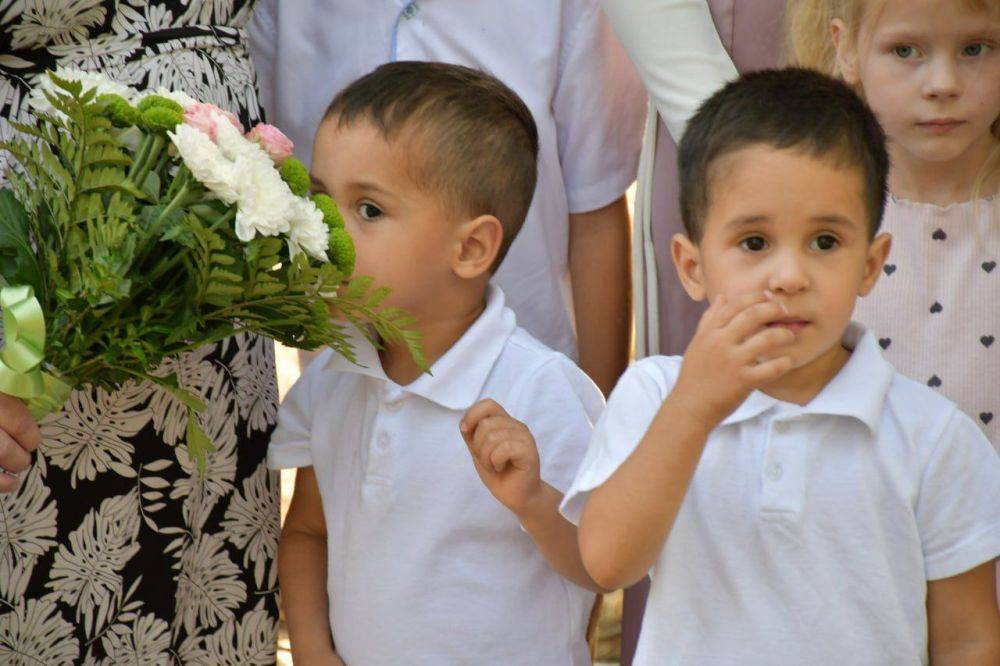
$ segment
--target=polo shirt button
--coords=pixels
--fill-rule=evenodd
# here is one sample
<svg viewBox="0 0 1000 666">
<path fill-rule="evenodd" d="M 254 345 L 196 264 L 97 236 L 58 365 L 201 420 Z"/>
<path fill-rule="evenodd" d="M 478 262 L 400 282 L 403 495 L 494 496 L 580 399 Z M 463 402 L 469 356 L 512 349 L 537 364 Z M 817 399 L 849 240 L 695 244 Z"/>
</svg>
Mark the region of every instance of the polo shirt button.
<svg viewBox="0 0 1000 666">
<path fill-rule="evenodd" d="M 396 412 L 400 409 L 402 405 L 402 401 L 400 399 L 396 399 L 383 403 L 384 411 L 391 412 Z"/>
<path fill-rule="evenodd" d="M 419 8 L 416 2 L 411 2 L 403 9 L 403 13 L 406 18 L 412 18 L 419 12 Z"/>
<path fill-rule="evenodd" d="M 376 442 L 378 449 L 384 449 L 390 444 L 391 438 L 388 433 L 383 432 L 378 435 Z"/>
<path fill-rule="evenodd" d="M 778 481 L 782 478 L 783 474 L 783 466 L 779 463 L 773 463 L 769 468 L 767 473 L 768 477 L 771 481 Z"/>
</svg>

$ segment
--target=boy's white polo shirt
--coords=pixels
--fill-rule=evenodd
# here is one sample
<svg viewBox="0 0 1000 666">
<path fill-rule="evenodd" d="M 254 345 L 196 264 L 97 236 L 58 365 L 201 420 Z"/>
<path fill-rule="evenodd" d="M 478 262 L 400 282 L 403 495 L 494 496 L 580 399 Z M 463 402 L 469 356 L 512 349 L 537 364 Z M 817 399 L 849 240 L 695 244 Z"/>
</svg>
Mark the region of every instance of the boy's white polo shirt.
<svg viewBox="0 0 1000 666">
<path fill-rule="evenodd" d="M 478 477 L 458 424 L 465 410 L 481 398 L 492 398 L 531 429 L 539 447 L 542 479 L 564 493 L 572 481 L 604 402 L 598 388 L 570 361 L 518 328 L 499 288 L 492 287 L 483 314 L 426 375 L 402 387 L 385 377 L 375 350 L 359 337 L 355 341 L 361 368 L 326 350 L 312 363 L 285 399 L 267 456 L 270 468 L 313 466 L 320 490 L 328 533 L 328 567 L 329 617 L 337 650 L 347 663 L 369 666 L 409 664 L 590 664 L 584 632 L 594 595 L 565 580 L 552 570 L 514 516 L 489 493 Z"/>
<path fill-rule="evenodd" d="M 855 349 L 848 363 L 814 400 L 804 406 L 785 403 L 756 391 L 711 434 L 675 524 L 651 572 L 652 581 L 635 664 L 853 664 L 890 665 L 927 663 L 926 581 L 957 575 L 1000 555 L 1000 460 L 978 427 L 947 400 L 921 384 L 899 375 L 883 358 L 872 334 L 852 323 L 844 344 Z M 634 365 L 620 382 L 596 428 L 590 450 L 562 506 L 567 517 L 578 522 L 587 492 L 604 483 L 633 451 L 678 377 L 681 357 L 649 357 Z"/>
</svg>

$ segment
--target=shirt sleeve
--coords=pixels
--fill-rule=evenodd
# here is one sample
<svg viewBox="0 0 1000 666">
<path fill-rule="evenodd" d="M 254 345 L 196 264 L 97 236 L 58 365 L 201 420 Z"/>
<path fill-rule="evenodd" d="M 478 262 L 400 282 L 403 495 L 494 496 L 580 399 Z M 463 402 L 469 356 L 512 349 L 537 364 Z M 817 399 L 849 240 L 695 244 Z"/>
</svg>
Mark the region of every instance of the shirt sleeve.
<svg viewBox="0 0 1000 666">
<path fill-rule="evenodd" d="M 272 434 L 267 453 L 267 466 L 271 469 L 298 468 L 312 465 L 311 448 L 312 421 L 314 412 L 312 406 L 312 373 L 307 369 L 290 390 L 279 408 L 277 426 Z"/>
<path fill-rule="evenodd" d="M 583 462 L 560 507 L 562 514 L 574 524 L 578 524 L 589 492 L 603 484 L 635 450 L 672 387 L 679 368 L 679 359 L 659 357 L 650 357 L 635 364 L 625 373 L 611 394 L 608 404 L 596 426 Z"/>
<path fill-rule="evenodd" d="M 544 364 L 524 381 L 525 388 L 517 398 L 513 416 L 527 425 L 535 440 L 539 453 L 541 479 L 564 494 L 568 489 L 585 454 L 595 424 L 604 406 L 604 399 L 599 389 L 572 361 L 562 355 Z"/>
<path fill-rule="evenodd" d="M 642 136 L 646 104 L 646 97 L 638 76 L 595 0 L 565 2 L 558 76 L 552 102 L 560 158 L 570 213 L 582 213 L 602 208 L 620 197 L 635 179 Z"/>
<path fill-rule="evenodd" d="M 1000 553 L 1000 458 L 981 431 L 971 419 L 956 409 L 925 463 L 916 510 L 916 519 L 922 545 L 927 580 L 935 580 L 960 574 L 997 557 Z"/>
<path fill-rule="evenodd" d="M 277 10 L 277 0 L 259 0 L 255 6 L 249 28 L 249 50 L 256 72 L 260 106 L 263 110 L 265 121 L 273 123 L 274 110 L 275 90 L 275 69 L 276 47 L 278 39 Z"/>
<path fill-rule="evenodd" d="M 603 0 L 603 7 L 614 29 L 636 67 L 656 108 L 675 140 L 679 141 L 687 122 L 702 102 L 739 73 L 724 47 L 714 23 L 706 0 Z"/>
</svg>

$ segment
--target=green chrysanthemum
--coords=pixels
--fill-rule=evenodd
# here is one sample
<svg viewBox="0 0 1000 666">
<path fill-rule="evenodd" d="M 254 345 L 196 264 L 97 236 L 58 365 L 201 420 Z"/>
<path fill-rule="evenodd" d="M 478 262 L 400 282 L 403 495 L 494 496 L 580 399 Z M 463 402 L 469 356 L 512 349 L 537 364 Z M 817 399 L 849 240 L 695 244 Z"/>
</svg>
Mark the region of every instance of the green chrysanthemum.
<svg viewBox="0 0 1000 666">
<path fill-rule="evenodd" d="M 288 157 L 282 164 L 279 169 L 280 176 L 288 185 L 293 194 L 297 196 L 307 196 L 311 181 L 308 171 L 301 161 L 293 157 Z"/>
<path fill-rule="evenodd" d="M 153 95 L 145 96 L 138 104 L 138 109 L 141 113 L 154 108 L 162 108 L 171 110 L 183 115 L 184 111 L 183 107 L 175 101 L 159 95 Z"/>
<path fill-rule="evenodd" d="M 331 230 L 344 227 L 344 220 L 335 202 L 330 196 L 320 193 L 316 193 L 311 196 L 311 200 L 322 213 L 324 217 L 324 221 Z"/>
<path fill-rule="evenodd" d="M 177 125 L 183 122 L 183 113 L 169 108 L 154 106 L 141 112 L 140 117 L 142 126 L 153 131 L 171 131 L 175 129 Z"/>
<path fill-rule="evenodd" d="M 355 266 L 356 254 L 353 241 L 348 233 L 343 228 L 333 228 L 330 233 L 329 240 L 330 256 L 331 260 L 338 268 L 345 277 L 352 274 Z"/>
<path fill-rule="evenodd" d="M 138 124 L 140 119 L 140 114 L 138 110 L 129 103 L 126 99 L 119 95 L 115 94 L 104 94 L 99 97 L 99 101 L 103 104 L 106 112 L 114 125 L 118 127 L 129 127 Z"/>
</svg>

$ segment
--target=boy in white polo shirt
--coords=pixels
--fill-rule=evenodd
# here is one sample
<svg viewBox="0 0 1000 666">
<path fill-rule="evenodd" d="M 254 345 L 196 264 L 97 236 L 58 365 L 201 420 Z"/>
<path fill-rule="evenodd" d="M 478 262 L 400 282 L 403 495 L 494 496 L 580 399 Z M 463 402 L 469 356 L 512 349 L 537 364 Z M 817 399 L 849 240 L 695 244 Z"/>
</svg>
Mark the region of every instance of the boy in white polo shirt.
<svg viewBox="0 0 1000 666">
<path fill-rule="evenodd" d="M 534 191 L 538 141 L 532 115 L 518 97 L 495 78 L 464 67 L 435 63 L 398 62 L 382 66 L 336 96 L 317 132 L 312 165 L 314 188 L 335 197 L 357 247 L 357 272 L 394 289 L 387 302 L 406 309 L 418 320 L 431 373 L 423 375 L 404 347 L 386 343 L 380 351 L 356 335 L 357 366 L 328 351 L 316 358 L 285 399 L 267 456 L 270 467 L 300 467 L 279 550 L 279 575 L 295 663 L 405 664 L 589 664 L 585 633 L 593 586 L 580 561 L 575 528 L 557 509 L 583 456 L 603 400 L 598 388 L 566 357 L 545 347 L 518 327 L 500 289 L 487 284 L 523 221 Z M 532 430 L 540 446 L 529 475 L 520 459 L 507 464 L 499 451 L 488 474 L 473 458 L 462 437 L 482 438 L 497 419 L 459 431 L 463 414 L 478 402 L 475 413 L 501 416 L 502 407 Z"/>
<path fill-rule="evenodd" d="M 678 275 L 690 296 L 711 302 L 684 357 L 649 357 L 634 365 L 615 388 L 562 510 L 578 524 L 581 555 L 592 578 L 605 587 L 627 586 L 651 572 L 652 582 L 635 664 L 840 664 L 1000 663 L 1000 615 L 994 593 L 994 560 L 1000 552 L 1000 460 L 977 426 L 945 398 L 892 370 L 873 335 L 849 320 L 857 298 L 872 290 L 889 250 L 890 237 L 877 234 L 886 192 L 887 159 L 884 136 L 873 115 L 849 87 L 805 69 L 749 74 L 710 98 L 691 121 L 680 146 L 681 202 L 687 234 L 674 237 L 672 249 Z"/>
</svg>

